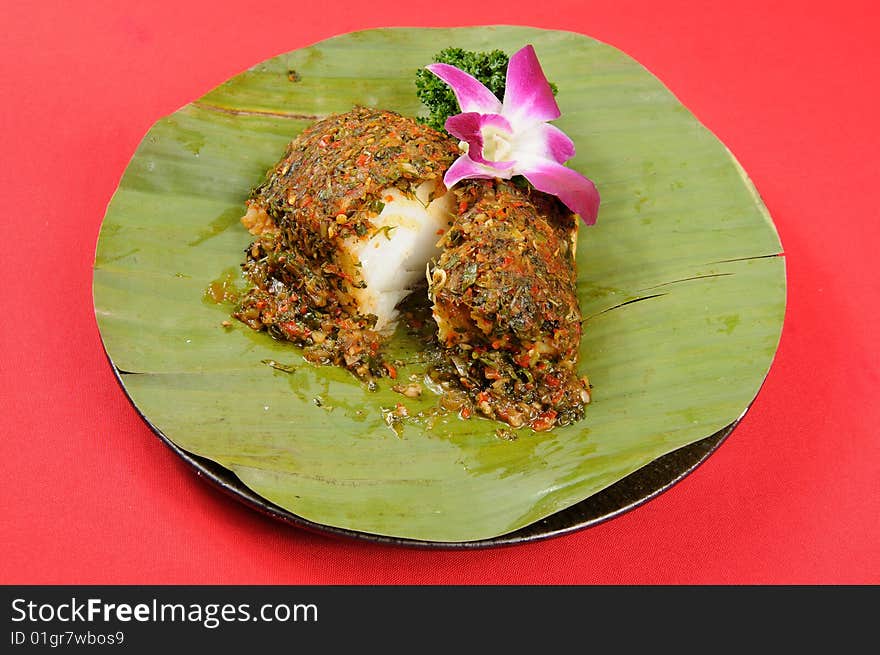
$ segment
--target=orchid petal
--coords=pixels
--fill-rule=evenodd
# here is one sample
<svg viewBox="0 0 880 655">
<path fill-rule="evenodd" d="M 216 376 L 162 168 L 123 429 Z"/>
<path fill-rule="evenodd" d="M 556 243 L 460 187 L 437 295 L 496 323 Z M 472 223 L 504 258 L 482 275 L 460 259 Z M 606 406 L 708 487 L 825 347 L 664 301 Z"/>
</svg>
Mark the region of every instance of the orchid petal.
<svg viewBox="0 0 880 655">
<path fill-rule="evenodd" d="M 510 57 L 507 71 L 505 96 L 501 113 L 516 123 L 526 125 L 558 118 L 561 114 L 550 86 L 543 72 L 532 45 L 527 45 Z"/>
<path fill-rule="evenodd" d="M 579 215 L 587 225 L 593 225 L 596 221 L 600 200 L 599 194 L 593 182 L 574 170 L 554 161 L 546 159 L 535 159 L 529 162 L 520 162 L 520 167 L 517 172 L 523 175 L 537 190 L 557 196 L 570 210 Z"/>
<path fill-rule="evenodd" d="M 573 141 L 558 128 L 547 123 L 539 123 L 515 135 L 514 150 L 514 159 L 520 160 L 538 158 L 549 159 L 563 164 L 575 155 L 575 147 Z"/>
<path fill-rule="evenodd" d="M 446 83 L 453 90 L 462 112 L 475 112 L 491 114 L 500 114 L 502 104 L 494 94 L 477 79 L 465 72 L 451 65 L 440 63 L 436 63 L 426 66 L 427 69 Z"/>
<path fill-rule="evenodd" d="M 483 127 L 493 127 L 509 134 L 511 130 L 510 123 L 502 116 L 498 114 L 481 114 L 474 112 L 466 112 L 448 118 L 445 124 L 445 129 L 452 135 L 468 144 L 468 156 L 475 162 L 488 165 L 497 168 L 505 169 L 513 167 L 515 161 L 493 161 L 485 159 L 483 151 L 484 144 Z"/>
<path fill-rule="evenodd" d="M 574 157 L 576 151 L 574 143 L 563 131 L 554 125 L 546 124 L 540 124 L 538 128 L 545 140 L 548 157 L 561 164 Z"/>
<path fill-rule="evenodd" d="M 463 179 L 482 179 L 507 178 L 511 177 L 511 171 L 498 170 L 472 160 L 467 154 L 461 156 L 449 167 L 444 176 L 444 183 L 447 188 L 451 188 L 457 183 Z"/>
</svg>

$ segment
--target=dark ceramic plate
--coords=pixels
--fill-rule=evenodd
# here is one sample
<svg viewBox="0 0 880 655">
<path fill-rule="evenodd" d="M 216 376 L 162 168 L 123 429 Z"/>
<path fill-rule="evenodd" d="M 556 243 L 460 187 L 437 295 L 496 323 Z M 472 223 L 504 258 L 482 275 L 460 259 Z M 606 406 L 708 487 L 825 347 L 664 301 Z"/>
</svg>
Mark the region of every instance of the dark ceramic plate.
<svg viewBox="0 0 880 655">
<path fill-rule="evenodd" d="M 141 143 L 109 204 L 96 249 L 93 291 L 100 334 L 125 390 L 147 422 L 199 473 L 244 502 L 289 523 L 333 534 L 415 546 L 474 547 L 516 543 L 562 534 L 607 520 L 653 497 L 683 477 L 717 447 L 755 397 L 776 351 L 785 307 L 785 262 L 772 220 L 745 172 L 728 150 L 647 70 L 622 52 L 582 35 L 520 27 L 501 26 L 445 30 L 385 29 L 348 34 L 275 57 L 249 69 L 155 124 Z M 585 326 L 579 358 L 596 391 L 585 421 L 514 439 L 498 439 L 496 422 L 444 416 L 430 426 L 416 419 L 437 403 L 431 395 L 404 401 L 412 420 L 401 434 L 390 431 L 384 412 L 402 400 L 387 384 L 372 393 L 339 368 L 302 366 L 291 348 L 236 323 L 223 330 L 230 308 L 203 301 L 206 287 L 238 271 L 250 236 L 238 222 L 247 192 L 278 158 L 291 137 L 321 115 L 368 103 L 415 116 L 420 110 L 411 77 L 443 44 L 478 50 L 534 46 L 548 75 L 559 85 L 562 116 L 557 123 L 579 146 L 569 165 L 596 180 L 603 197 L 600 222 L 579 234 L 578 299 Z M 421 346 L 410 335 L 397 331 L 388 346 L 406 354 Z M 425 373 L 415 360 L 397 371 L 402 378 Z M 289 371 L 266 366 L 273 361 L 288 365 Z"/>
</svg>

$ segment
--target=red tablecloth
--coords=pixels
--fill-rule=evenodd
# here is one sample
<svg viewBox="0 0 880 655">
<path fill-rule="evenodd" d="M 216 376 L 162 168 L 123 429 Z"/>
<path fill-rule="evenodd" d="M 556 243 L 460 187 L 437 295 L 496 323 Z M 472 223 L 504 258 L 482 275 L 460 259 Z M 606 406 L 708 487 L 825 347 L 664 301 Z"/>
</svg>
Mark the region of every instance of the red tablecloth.
<svg viewBox="0 0 880 655">
<path fill-rule="evenodd" d="M 0 506 L 0 583 L 880 583 L 880 406 L 878 402 L 878 211 L 880 64 L 877 3 L 848 0 L 816 6 L 793 1 L 720 3 L 634 0 L 516 2 L 512 0 L 313 3 L 266 0 L 258 3 L 176 2 L 4 3 L 0 44 L 3 216 L 3 315 L 0 330 L 0 460 L 4 466 Z M 788 308 L 781 343 L 769 377 L 746 419 L 704 465 L 660 497 L 614 520 L 567 536 L 515 547 L 467 552 L 411 550 L 329 538 L 282 525 L 238 504 L 201 481 L 154 436 L 121 391 L 105 358 L 94 317 L 91 293 L 94 247 L 106 205 L 139 141 L 152 124 L 236 73 L 267 58 L 349 30 L 392 25 L 440 26 L 501 23 L 578 31 L 621 48 L 647 66 L 729 146 L 750 174 L 776 222 L 788 260 Z"/>
</svg>

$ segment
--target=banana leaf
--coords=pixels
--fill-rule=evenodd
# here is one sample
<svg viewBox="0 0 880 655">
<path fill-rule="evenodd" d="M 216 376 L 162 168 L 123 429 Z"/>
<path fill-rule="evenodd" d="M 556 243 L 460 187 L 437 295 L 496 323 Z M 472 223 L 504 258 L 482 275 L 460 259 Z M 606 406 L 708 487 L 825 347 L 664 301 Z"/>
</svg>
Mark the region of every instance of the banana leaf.
<svg viewBox="0 0 880 655">
<path fill-rule="evenodd" d="M 97 244 L 93 285 L 96 316 L 104 345 L 127 393 L 144 417 L 178 448 L 230 470 L 257 497 L 318 526 L 426 542 L 465 543 L 505 535 L 583 501 L 664 456 L 735 424 L 758 393 L 778 345 L 785 307 L 785 271 L 779 238 L 758 193 L 731 153 L 660 81 L 624 52 L 583 35 L 523 27 L 495 26 L 447 29 L 385 28 L 346 34 L 263 61 L 161 120 L 150 129 L 132 158 L 107 209 Z M 250 238 L 239 222 L 246 196 L 281 155 L 287 142 L 315 119 L 362 104 L 417 115 L 425 113 L 415 94 L 414 73 L 445 46 L 512 51 L 533 43 L 548 78 L 557 84 L 562 117 L 554 122 L 576 142 L 577 156 L 567 164 L 594 180 L 603 198 L 597 225 L 579 230 L 578 287 L 584 326 L 579 368 L 593 383 L 593 400 L 581 422 L 538 434 L 526 429 L 502 439 L 494 421 L 445 415 L 429 420 L 417 417 L 437 405 L 437 397 L 404 398 L 384 380 L 374 392 L 342 369 L 309 365 L 296 347 L 228 320 L 230 307 L 206 298 L 206 288 L 243 287 L 238 268 Z M 405 363 L 399 378 L 424 373 L 415 338 L 399 328 L 390 347 Z M 402 401 L 411 418 L 389 426 L 388 410 Z"/>
</svg>

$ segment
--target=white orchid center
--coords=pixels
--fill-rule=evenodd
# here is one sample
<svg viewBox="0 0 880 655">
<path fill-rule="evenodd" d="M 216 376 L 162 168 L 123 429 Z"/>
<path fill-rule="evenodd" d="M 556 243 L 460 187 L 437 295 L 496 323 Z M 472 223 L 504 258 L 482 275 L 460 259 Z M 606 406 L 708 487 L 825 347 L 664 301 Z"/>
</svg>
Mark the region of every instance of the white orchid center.
<svg viewBox="0 0 880 655">
<path fill-rule="evenodd" d="M 513 134 L 502 128 L 494 125 L 486 125 L 481 128 L 481 134 L 483 141 L 483 156 L 485 160 L 496 162 L 503 162 L 512 159 L 513 149 Z"/>
</svg>

